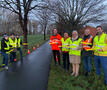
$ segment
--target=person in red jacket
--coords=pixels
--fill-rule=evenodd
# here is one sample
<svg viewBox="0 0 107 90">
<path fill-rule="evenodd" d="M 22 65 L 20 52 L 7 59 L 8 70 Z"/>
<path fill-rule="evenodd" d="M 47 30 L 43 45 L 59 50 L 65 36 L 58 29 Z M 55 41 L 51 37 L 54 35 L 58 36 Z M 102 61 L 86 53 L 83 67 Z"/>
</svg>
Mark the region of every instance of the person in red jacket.
<svg viewBox="0 0 107 90">
<path fill-rule="evenodd" d="M 61 50 L 59 46 L 61 46 L 61 39 L 62 37 L 57 33 L 57 29 L 53 29 L 53 34 L 50 39 L 50 43 L 53 54 L 54 58 L 55 66 L 56 64 L 57 59 L 58 59 L 58 63 L 60 66 L 60 50 Z"/>
</svg>

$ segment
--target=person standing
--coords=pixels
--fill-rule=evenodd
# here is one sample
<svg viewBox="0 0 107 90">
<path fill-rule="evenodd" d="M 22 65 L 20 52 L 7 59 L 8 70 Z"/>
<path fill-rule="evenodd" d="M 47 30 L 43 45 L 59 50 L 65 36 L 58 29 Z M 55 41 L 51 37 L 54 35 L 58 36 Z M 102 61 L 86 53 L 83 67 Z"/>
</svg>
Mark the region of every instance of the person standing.
<svg viewBox="0 0 107 90">
<path fill-rule="evenodd" d="M 17 40 L 14 33 L 13 32 L 9 38 L 9 42 L 12 47 L 10 48 L 14 51 L 11 51 L 10 56 L 10 62 L 12 63 L 16 61 L 16 54 L 17 44 Z"/>
<path fill-rule="evenodd" d="M 20 60 L 23 60 L 23 55 L 21 47 L 22 43 L 22 41 L 19 34 L 16 35 L 17 41 L 17 50 L 19 51 L 20 55 Z"/>
<path fill-rule="evenodd" d="M 76 78 L 79 74 L 79 66 L 80 62 L 81 48 L 81 43 L 82 39 L 80 37 L 79 39 L 78 32 L 77 31 L 73 31 L 72 34 L 72 38 L 70 42 L 70 49 L 69 53 L 70 57 L 70 64 L 71 62 L 73 69 L 73 73 L 72 71 L 71 75 L 75 75 Z"/>
<path fill-rule="evenodd" d="M 57 29 L 54 29 L 53 32 L 53 34 L 50 39 L 50 43 L 53 54 L 54 58 L 55 65 L 56 65 L 56 61 L 58 58 L 58 64 L 61 65 L 60 60 L 60 50 L 61 50 L 59 46 L 61 46 L 61 36 L 57 33 Z"/>
<path fill-rule="evenodd" d="M 8 53 L 9 55 L 8 51 L 10 50 L 9 42 L 9 38 L 7 34 L 4 34 L 3 37 L 4 37 L 1 41 L 1 50 L 3 57 L 3 67 L 8 70 Z"/>
<path fill-rule="evenodd" d="M 97 34 L 94 39 L 93 47 L 94 53 L 94 57 L 95 63 L 96 73 L 100 78 L 101 76 L 101 65 L 103 67 L 104 77 L 104 82 L 107 86 L 107 34 L 104 33 L 102 27 L 103 26 L 98 26 L 96 27 L 97 33 Z"/>
<path fill-rule="evenodd" d="M 87 76 L 90 74 L 92 67 L 92 63 L 93 51 L 87 51 L 92 48 L 93 41 L 93 37 L 90 33 L 90 30 L 88 29 L 86 29 L 84 33 L 84 35 L 82 43 L 82 52 L 81 52 L 84 66 L 84 75 Z"/>
<path fill-rule="evenodd" d="M 70 39 L 72 38 L 69 37 L 67 32 L 65 32 L 64 35 L 64 37 L 62 37 L 61 42 L 62 42 L 62 46 L 63 58 L 63 65 L 65 70 L 68 71 L 69 71 L 69 48 L 68 47 L 70 43 Z"/>
</svg>

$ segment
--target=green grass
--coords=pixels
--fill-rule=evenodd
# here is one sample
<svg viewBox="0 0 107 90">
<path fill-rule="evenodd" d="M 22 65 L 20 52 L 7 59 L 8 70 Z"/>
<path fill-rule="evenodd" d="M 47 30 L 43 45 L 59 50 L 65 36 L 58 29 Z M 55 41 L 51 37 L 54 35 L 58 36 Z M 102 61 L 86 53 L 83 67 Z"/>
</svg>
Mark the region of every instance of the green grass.
<svg viewBox="0 0 107 90">
<path fill-rule="evenodd" d="M 35 48 L 39 42 L 39 45 L 41 45 L 47 41 L 48 39 L 49 41 L 50 35 L 45 36 L 47 37 L 47 40 L 43 40 L 43 35 L 28 35 L 28 50 L 29 48 L 31 53 L 33 50 L 33 45 L 35 45 Z M 24 56 L 28 53 L 26 52 L 25 51 L 22 46 L 23 53 L 23 57 Z M 2 55 L 0 53 L 0 67 L 2 63 Z M 21 59 L 20 58 L 19 52 L 17 52 L 17 60 Z M 1 71 L 4 69 L 0 68 L 0 72 Z M 23 37 L 20 38 L 23 39 Z M 0 39 L 2 38 L 1 36 Z"/>
<path fill-rule="evenodd" d="M 93 64 L 92 74 L 91 72 L 90 76 L 87 77 L 83 75 L 83 65 L 81 61 L 80 70 L 80 75 L 77 77 L 72 76 L 70 75 L 70 71 L 68 72 L 64 72 L 66 71 L 58 66 L 55 66 L 53 61 L 52 59 L 51 68 L 51 69 L 49 77 L 48 86 L 48 90 L 107 90 L 107 86 L 104 85 L 104 82 L 103 73 L 101 79 L 98 78 L 95 73 L 95 68 L 93 63 L 92 66 Z"/>
</svg>

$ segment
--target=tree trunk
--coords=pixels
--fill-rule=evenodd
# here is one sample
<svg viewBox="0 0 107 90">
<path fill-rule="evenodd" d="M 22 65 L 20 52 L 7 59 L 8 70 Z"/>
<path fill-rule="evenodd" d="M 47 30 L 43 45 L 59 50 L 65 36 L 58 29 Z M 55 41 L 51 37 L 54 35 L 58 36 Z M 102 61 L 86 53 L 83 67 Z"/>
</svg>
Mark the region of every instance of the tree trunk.
<svg viewBox="0 0 107 90">
<path fill-rule="evenodd" d="M 46 40 L 46 31 L 47 23 L 44 27 L 44 40 Z"/>
<path fill-rule="evenodd" d="M 44 40 L 46 40 L 46 33 L 44 28 Z"/>
<path fill-rule="evenodd" d="M 27 21 L 24 22 L 23 30 L 24 42 L 25 43 L 24 48 L 27 49 L 28 47 L 27 35 L 28 35 L 27 25 Z"/>
<path fill-rule="evenodd" d="M 19 19 L 20 25 L 23 31 L 24 40 L 23 38 L 24 42 L 23 41 L 24 45 L 24 48 L 27 49 L 28 47 L 27 39 L 28 31 L 27 27 L 28 21 L 27 15 L 24 16 L 24 20 L 21 15 L 20 13 L 19 15 Z"/>
</svg>

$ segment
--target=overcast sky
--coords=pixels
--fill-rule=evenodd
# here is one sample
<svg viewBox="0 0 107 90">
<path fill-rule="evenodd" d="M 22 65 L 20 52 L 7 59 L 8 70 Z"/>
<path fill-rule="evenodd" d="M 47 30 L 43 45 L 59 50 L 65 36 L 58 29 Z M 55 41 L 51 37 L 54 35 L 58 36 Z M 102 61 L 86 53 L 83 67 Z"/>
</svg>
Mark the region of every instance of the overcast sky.
<svg viewBox="0 0 107 90">
<path fill-rule="evenodd" d="M 96 27 L 97 25 L 101 25 L 102 23 L 101 24 L 91 23 L 86 24 L 94 27 Z M 104 12 L 107 12 L 107 0 L 105 0 L 104 3 L 106 6 L 106 8 Z M 104 17 L 104 18 L 107 22 L 107 13 Z M 107 23 L 106 21 L 105 23 Z"/>
</svg>

